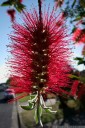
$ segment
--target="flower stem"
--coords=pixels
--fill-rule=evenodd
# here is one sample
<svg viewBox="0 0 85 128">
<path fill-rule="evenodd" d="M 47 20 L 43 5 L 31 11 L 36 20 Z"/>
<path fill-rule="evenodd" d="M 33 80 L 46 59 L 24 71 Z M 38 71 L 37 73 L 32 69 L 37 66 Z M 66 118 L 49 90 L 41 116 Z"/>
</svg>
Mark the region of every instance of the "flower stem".
<svg viewBox="0 0 85 128">
<path fill-rule="evenodd" d="M 38 121 L 38 125 L 41 126 L 41 119 L 40 106 L 40 89 L 38 89 L 38 94 L 37 107 L 37 115 Z"/>
<path fill-rule="evenodd" d="M 41 0 L 38 0 L 39 12 L 39 17 L 40 23 L 42 20 L 42 16 L 41 5 Z"/>
</svg>

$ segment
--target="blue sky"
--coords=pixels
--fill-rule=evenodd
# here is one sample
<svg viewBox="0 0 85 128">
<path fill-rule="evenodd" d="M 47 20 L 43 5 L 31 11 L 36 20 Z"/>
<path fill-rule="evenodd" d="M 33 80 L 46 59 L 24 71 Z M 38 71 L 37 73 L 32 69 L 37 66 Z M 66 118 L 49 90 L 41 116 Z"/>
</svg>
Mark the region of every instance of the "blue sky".
<svg viewBox="0 0 85 128">
<path fill-rule="evenodd" d="M 8 45 L 10 41 L 9 36 L 10 32 L 11 34 L 12 28 L 11 26 L 12 24 L 10 20 L 10 17 L 8 16 L 6 12 L 9 7 L 0 7 L 0 83 L 3 82 L 5 82 L 8 77 L 9 77 L 9 73 L 8 70 L 9 70 L 6 65 L 7 57 L 8 59 L 9 53 L 8 54 L 7 49 L 6 45 Z M 23 2 L 26 6 L 29 12 L 30 7 L 31 9 L 32 7 L 32 3 L 35 7 L 36 9 L 37 7 L 37 0 L 23 0 Z M 82 45 L 75 45 L 75 50 L 73 50 L 74 52 L 74 56 L 81 56 Z M 44 4 L 46 4 L 46 7 L 50 2 L 50 7 L 53 7 L 54 3 L 53 0 L 45 0 Z M 16 15 L 16 19 L 19 23 L 20 22 L 20 18 L 19 20 L 20 15 L 18 12 Z M 79 68 L 77 69 L 81 70 L 83 69 L 81 64 L 81 66 L 76 66 L 78 65 L 74 64 L 76 68 Z M 0 0 L 0 4 L 4 1 L 6 0 Z"/>
</svg>

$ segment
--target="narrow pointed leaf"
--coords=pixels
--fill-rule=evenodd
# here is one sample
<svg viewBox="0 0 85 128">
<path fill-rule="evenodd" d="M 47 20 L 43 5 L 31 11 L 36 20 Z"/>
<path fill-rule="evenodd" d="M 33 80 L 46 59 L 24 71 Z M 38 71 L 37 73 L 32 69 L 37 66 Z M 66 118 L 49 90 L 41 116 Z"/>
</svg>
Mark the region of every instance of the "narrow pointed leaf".
<svg viewBox="0 0 85 128">
<path fill-rule="evenodd" d="M 82 19 L 82 15 L 81 17 L 80 15 L 76 17 L 73 21 L 77 21 Z"/>
<path fill-rule="evenodd" d="M 76 2 L 76 0 L 74 0 L 72 5 L 72 9 L 73 8 Z"/>
<path fill-rule="evenodd" d="M 21 12 L 25 7 L 25 5 L 20 3 L 17 4 L 13 6 L 17 9 L 18 12 Z"/>
<path fill-rule="evenodd" d="M 3 6 L 10 6 L 12 4 L 8 1 L 4 2 L 0 5 Z"/>
<path fill-rule="evenodd" d="M 39 106 L 39 115 L 37 114 L 37 110 L 35 111 L 35 117 L 34 116 L 37 125 L 39 123 L 39 120 L 38 119 L 40 118 L 40 123 L 42 127 L 41 115 L 42 116 L 42 107 L 41 106 Z M 40 116 L 40 117 L 39 117 Z"/>
<path fill-rule="evenodd" d="M 38 118 L 36 110 L 35 113 L 35 117 L 34 118 L 37 125 L 38 123 Z"/>
<path fill-rule="evenodd" d="M 34 105 L 35 106 L 33 103 L 29 103 L 29 105 L 25 106 L 21 106 L 22 109 L 26 110 L 30 110 L 34 109 Z"/>
<path fill-rule="evenodd" d="M 79 77 L 75 75 L 70 74 L 69 77 L 73 79 L 79 79 Z"/>
<path fill-rule="evenodd" d="M 80 57 L 76 57 L 76 58 L 73 59 L 75 60 L 82 60 L 84 59 Z"/>
<path fill-rule="evenodd" d="M 54 111 L 48 108 L 46 108 L 45 111 L 49 113 L 49 112 L 52 113 L 56 113 L 58 111 Z"/>
</svg>

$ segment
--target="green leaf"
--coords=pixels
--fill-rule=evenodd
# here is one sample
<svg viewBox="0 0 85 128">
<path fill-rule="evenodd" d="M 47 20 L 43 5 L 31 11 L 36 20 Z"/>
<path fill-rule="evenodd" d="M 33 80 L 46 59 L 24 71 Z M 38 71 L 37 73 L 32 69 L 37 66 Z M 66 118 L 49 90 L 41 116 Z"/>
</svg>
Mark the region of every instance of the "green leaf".
<svg viewBox="0 0 85 128">
<path fill-rule="evenodd" d="M 30 98 L 31 100 L 35 98 L 35 95 L 30 95 Z"/>
<path fill-rule="evenodd" d="M 77 58 L 74 58 L 74 60 L 78 60 L 83 61 L 84 58 L 79 57 L 75 57 Z"/>
<path fill-rule="evenodd" d="M 21 12 L 24 8 L 25 10 L 25 5 L 20 3 L 15 4 L 14 6 L 18 12 Z"/>
<path fill-rule="evenodd" d="M 38 118 L 36 110 L 35 113 L 35 117 L 34 118 L 37 125 L 38 123 Z"/>
<path fill-rule="evenodd" d="M 84 64 L 84 61 L 80 60 L 78 63 L 78 65 L 83 64 Z"/>
<path fill-rule="evenodd" d="M 84 64 L 84 61 L 80 61 L 79 60 L 78 65 Z"/>
<path fill-rule="evenodd" d="M 11 2 L 9 1 L 5 1 L 7 2 L 4 2 L 0 5 L 3 6 L 10 6 L 11 4 Z"/>
<path fill-rule="evenodd" d="M 36 103 L 37 98 L 37 94 L 35 95 L 30 95 L 29 97 L 28 104 L 29 102 L 32 103 Z"/>
<path fill-rule="evenodd" d="M 77 28 L 74 26 L 74 28 L 73 28 L 71 33 L 74 33 Z"/>
<path fill-rule="evenodd" d="M 77 57 L 73 59 L 78 61 L 78 65 L 83 64 L 85 65 L 85 61 L 84 58 L 78 57 Z"/>
<path fill-rule="evenodd" d="M 42 111 L 42 107 L 40 105 L 38 111 L 36 108 L 35 113 L 35 118 L 34 116 L 36 124 L 40 124 L 43 128 L 42 119 L 41 121 Z"/>
<path fill-rule="evenodd" d="M 80 15 L 76 17 L 73 21 L 77 21 L 82 19 L 82 15 L 81 17 Z"/>
<path fill-rule="evenodd" d="M 58 111 L 54 111 L 48 108 L 45 108 L 45 111 L 49 113 L 50 111 L 50 113 L 54 113 L 54 114 Z"/>
<path fill-rule="evenodd" d="M 78 79 L 80 78 L 78 76 L 70 74 L 72 75 L 68 76 L 73 79 L 79 80 Z"/>
<path fill-rule="evenodd" d="M 72 9 L 73 8 L 76 2 L 76 0 L 74 0 L 72 5 Z"/>
<path fill-rule="evenodd" d="M 42 125 L 43 127 L 41 119 L 42 113 L 42 108 L 43 107 L 39 106 L 39 113 L 37 112 L 38 110 L 36 108 L 35 113 L 35 118 L 34 116 L 36 123 L 37 124 L 38 124 L 40 120 L 41 127 Z"/>
<path fill-rule="evenodd" d="M 42 116 L 42 107 L 40 105 L 39 110 L 40 116 Z"/>
<path fill-rule="evenodd" d="M 78 65 L 83 64 L 85 65 L 85 61 L 84 58 L 78 57 L 77 57 L 73 59 L 78 61 Z"/>
<path fill-rule="evenodd" d="M 25 106 L 21 106 L 22 109 L 26 110 L 30 110 L 34 109 L 35 105 L 34 103 L 29 103 L 29 105 Z"/>
</svg>

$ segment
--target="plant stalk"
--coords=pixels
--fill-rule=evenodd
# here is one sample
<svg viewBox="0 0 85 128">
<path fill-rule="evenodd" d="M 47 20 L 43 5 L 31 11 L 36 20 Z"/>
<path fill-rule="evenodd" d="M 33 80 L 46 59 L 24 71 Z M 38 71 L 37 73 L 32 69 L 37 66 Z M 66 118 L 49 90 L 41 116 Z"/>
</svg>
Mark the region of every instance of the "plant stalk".
<svg viewBox="0 0 85 128">
<path fill-rule="evenodd" d="M 38 126 L 41 126 L 41 121 L 40 108 L 40 89 L 38 89 L 38 94 L 37 107 L 37 111 L 36 115 L 37 113 L 38 122 Z"/>
<path fill-rule="evenodd" d="M 42 21 L 42 16 L 41 5 L 41 0 L 38 0 L 39 12 L 39 19 L 41 23 Z"/>
</svg>

